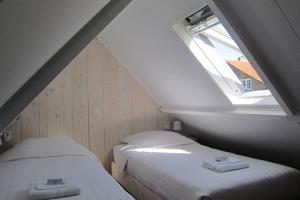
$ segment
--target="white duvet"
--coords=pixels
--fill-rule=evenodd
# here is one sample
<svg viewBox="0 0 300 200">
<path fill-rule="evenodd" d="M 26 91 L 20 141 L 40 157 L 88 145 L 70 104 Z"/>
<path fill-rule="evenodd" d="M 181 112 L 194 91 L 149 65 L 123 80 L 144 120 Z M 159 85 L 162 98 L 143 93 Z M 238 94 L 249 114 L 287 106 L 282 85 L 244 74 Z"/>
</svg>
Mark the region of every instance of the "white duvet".
<svg viewBox="0 0 300 200">
<path fill-rule="evenodd" d="M 81 189 L 81 194 L 77 196 L 60 199 L 73 200 L 134 200 L 108 173 L 107 173 L 94 155 L 84 148 L 77 144 L 69 140 L 53 139 L 31 139 L 23 142 L 7 152 L 0 157 L 0 200 L 28 200 L 28 189 L 31 183 L 42 181 L 52 178 L 62 178 L 65 180 L 73 180 L 77 182 Z"/>
<path fill-rule="evenodd" d="M 169 144 L 156 146 L 153 142 L 149 145 L 127 144 L 123 145 L 119 145 L 114 148 L 114 158 L 118 167 L 125 170 L 139 181 L 164 199 L 173 200 L 246 200 L 300 200 L 300 173 L 295 169 L 281 165 L 242 156 L 214 149 L 195 143 L 185 143 L 173 145 Z M 223 173 L 215 172 L 202 167 L 202 161 L 216 157 L 217 156 L 228 156 L 240 159 L 250 164 L 250 168 Z"/>
</svg>

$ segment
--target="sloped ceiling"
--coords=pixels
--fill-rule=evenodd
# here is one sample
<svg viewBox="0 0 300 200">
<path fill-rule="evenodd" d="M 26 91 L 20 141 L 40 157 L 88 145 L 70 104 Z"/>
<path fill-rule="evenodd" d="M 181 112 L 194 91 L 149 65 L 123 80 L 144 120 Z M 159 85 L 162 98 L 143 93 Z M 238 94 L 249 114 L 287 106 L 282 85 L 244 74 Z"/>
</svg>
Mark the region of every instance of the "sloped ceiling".
<svg viewBox="0 0 300 200">
<path fill-rule="evenodd" d="M 177 22 L 182 19 L 194 9 L 202 5 L 202 1 L 192 0 L 166 0 L 162 1 L 158 0 L 135 0 L 102 32 L 99 36 L 103 41 L 128 68 L 132 73 L 150 92 L 157 101 L 162 105 L 226 105 L 231 103 L 222 93 L 209 76 L 175 32 L 172 27 Z"/>
<path fill-rule="evenodd" d="M 97 13 L 102 9 L 109 0 L 41 0 L 5 0 L 0 2 L 0 66 L 0 105 L 1 107 L 27 80 L 76 33 Z"/>
<path fill-rule="evenodd" d="M 101 33 L 100 37 L 104 42 L 141 82 L 148 89 L 161 105 L 227 105 L 231 104 L 212 80 L 204 69 L 194 57 L 176 34 L 172 27 L 176 23 L 203 6 L 205 0 L 172 0 L 157 1 L 135 0 L 105 31 Z M 300 47 L 298 14 L 295 8 L 299 8 L 300 4 L 298 0 L 284 1 L 264 1 L 256 0 L 252 1 L 226 0 L 219 0 L 231 8 L 226 12 L 235 12 L 237 17 L 253 39 L 253 49 L 260 49 L 260 55 L 267 64 L 263 66 L 263 71 L 268 75 L 271 82 L 277 91 L 291 108 L 293 112 L 297 114 L 300 100 L 298 89 L 299 79 Z"/>
</svg>

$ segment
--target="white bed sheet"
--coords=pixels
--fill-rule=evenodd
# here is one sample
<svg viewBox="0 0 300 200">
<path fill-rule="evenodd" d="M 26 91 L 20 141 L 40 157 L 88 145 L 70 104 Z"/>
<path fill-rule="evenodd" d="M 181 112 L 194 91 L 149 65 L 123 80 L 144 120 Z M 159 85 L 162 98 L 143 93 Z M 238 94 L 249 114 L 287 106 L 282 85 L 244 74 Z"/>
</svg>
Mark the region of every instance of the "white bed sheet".
<svg viewBox="0 0 300 200">
<path fill-rule="evenodd" d="M 108 173 L 107 173 L 94 155 L 84 148 L 77 144 L 67 140 L 45 139 L 35 139 L 26 141 L 0 157 L 0 200 L 28 200 L 28 189 L 31 182 L 45 181 L 51 178 L 62 178 L 66 180 L 71 180 L 75 181 L 80 185 L 81 191 L 81 195 L 60 199 L 75 200 L 134 200 Z M 49 146 L 51 143 L 51 149 L 49 152 Z"/>
<path fill-rule="evenodd" d="M 114 148 L 114 156 L 116 163 L 120 169 L 125 168 L 128 173 L 164 199 L 171 200 L 204 200 L 208 199 L 217 200 L 283 200 L 300 200 L 300 172 L 292 168 L 277 164 L 250 158 L 226 152 L 214 149 L 198 144 L 185 144 L 187 145 L 168 146 L 161 148 L 140 148 L 133 146 L 123 145 L 119 145 Z M 214 172 L 202 167 L 202 161 L 213 158 L 220 155 L 224 155 L 237 158 L 250 163 L 250 168 L 223 173 Z"/>
</svg>

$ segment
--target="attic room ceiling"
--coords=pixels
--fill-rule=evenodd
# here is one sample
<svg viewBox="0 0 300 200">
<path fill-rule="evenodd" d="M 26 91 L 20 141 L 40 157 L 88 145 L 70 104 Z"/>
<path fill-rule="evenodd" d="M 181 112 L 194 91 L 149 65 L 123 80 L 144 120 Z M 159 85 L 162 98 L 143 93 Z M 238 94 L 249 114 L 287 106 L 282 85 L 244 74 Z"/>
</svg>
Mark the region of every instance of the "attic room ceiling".
<svg viewBox="0 0 300 200">
<path fill-rule="evenodd" d="M 0 83 L 0 105 L 2 105 L 52 56 L 102 8 L 104 7 L 109 0 L 54 0 L 48 1 L 28 0 L 24 1 L 18 0 L 10 0 L 1 2 L 0 7 L 0 22 L 1 26 L 0 37 L 0 42 L 1 46 L 0 51 L 0 72 L 1 76 Z"/>
<path fill-rule="evenodd" d="M 128 69 L 134 75 L 162 106 L 170 105 L 201 106 L 209 105 L 228 106 L 232 105 L 208 74 L 177 35 L 172 27 L 176 23 L 206 5 L 205 0 L 170 0 L 158 1 L 136 0 L 123 11 L 99 36 L 107 47 L 111 50 Z M 268 86 L 276 97 L 284 108 L 289 106 L 294 115 L 299 107 L 299 94 L 298 90 L 299 82 L 299 48 L 299 23 L 297 23 L 297 13 L 295 8 L 299 8 L 299 1 L 291 0 L 291 5 L 284 0 L 270 1 L 250 1 L 244 0 L 242 5 L 239 0 L 230 0 L 230 9 L 225 12 L 235 12 L 246 26 L 249 36 L 253 37 L 254 48 L 260 48 L 260 57 L 264 60 L 263 73 L 267 73 Z M 252 16 L 256 8 L 259 8 L 256 15 Z M 225 0 L 221 2 L 226 4 Z"/>
<path fill-rule="evenodd" d="M 177 35 L 172 27 L 177 21 L 183 19 L 194 10 L 203 6 L 202 1 L 196 0 L 166 0 L 162 1 L 156 0 L 151 1 L 145 0 L 135 0 L 98 36 L 110 50 L 111 49 L 118 58 L 152 95 L 162 105 L 232 105 L 222 92 L 216 85 L 205 70 Z"/>
</svg>

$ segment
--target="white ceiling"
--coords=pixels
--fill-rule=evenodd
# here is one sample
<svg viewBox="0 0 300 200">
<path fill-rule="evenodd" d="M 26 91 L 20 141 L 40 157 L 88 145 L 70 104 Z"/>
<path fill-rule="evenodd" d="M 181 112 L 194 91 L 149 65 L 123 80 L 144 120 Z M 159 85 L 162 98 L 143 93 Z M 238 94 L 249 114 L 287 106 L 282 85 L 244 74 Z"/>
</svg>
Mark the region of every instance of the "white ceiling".
<svg viewBox="0 0 300 200">
<path fill-rule="evenodd" d="M 99 36 L 107 46 L 152 95 L 162 106 L 167 105 L 232 105 L 229 101 L 204 69 L 195 58 L 190 51 L 176 34 L 172 27 L 176 23 L 206 4 L 201 0 L 166 0 L 162 1 L 156 0 L 149 1 L 145 0 L 134 0 Z M 300 36 L 297 9 L 300 5 L 299 1 L 295 0 L 287 1 L 281 0 L 267 1 L 255 0 L 251 1 L 245 0 L 231 0 L 227 3 L 243 23 L 249 34 L 253 37 L 255 42 L 254 46 L 264 52 L 261 56 L 264 60 L 268 60 L 269 65 L 260 67 L 272 72 L 272 84 L 276 83 L 277 89 L 281 86 L 281 92 L 288 93 L 290 101 L 300 102 L 300 93 L 298 92 L 300 68 L 299 69 L 300 57 Z"/>
<path fill-rule="evenodd" d="M 1 77 L 0 82 L 0 107 L 49 59 L 76 33 L 98 12 L 100 11 L 109 0 L 30 0 L 5 0 L 0 3 L 0 73 Z"/>
<path fill-rule="evenodd" d="M 216 85 L 208 74 L 177 35 L 172 27 L 175 23 L 182 19 L 198 7 L 204 4 L 198 0 L 150 0 L 134 0 L 99 36 L 104 43 L 119 59 L 128 69 L 154 97 L 161 105 L 226 105 L 231 103 L 229 101 Z"/>
</svg>

